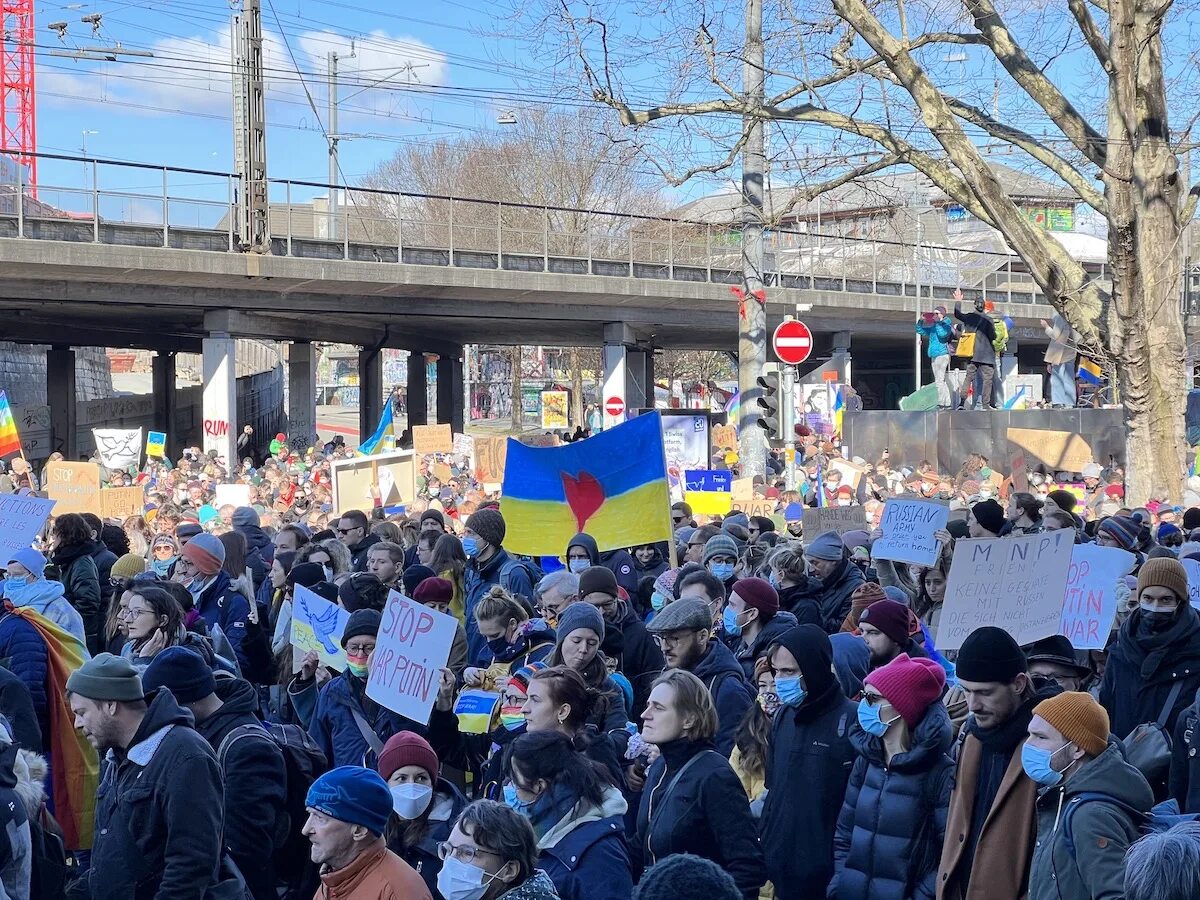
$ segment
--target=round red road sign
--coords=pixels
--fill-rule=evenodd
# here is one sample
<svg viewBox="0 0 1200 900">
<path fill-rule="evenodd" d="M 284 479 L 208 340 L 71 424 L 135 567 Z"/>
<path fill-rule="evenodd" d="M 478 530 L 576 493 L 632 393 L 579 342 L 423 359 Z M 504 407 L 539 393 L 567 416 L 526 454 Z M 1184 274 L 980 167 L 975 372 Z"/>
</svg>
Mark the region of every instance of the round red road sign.
<svg viewBox="0 0 1200 900">
<path fill-rule="evenodd" d="M 781 323 L 773 333 L 772 344 L 775 355 L 783 363 L 793 365 L 804 362 L 811 355 L 813 343 L 812 333 L 803 322 L 796 320 L 788 320 Z"/>
<path fill-rule="evenodd" d="M 606 398 L 605 405 L 605 411 L 609 416 L 616 417 L 622 415 L 625 411 L 625 404 L 623 399 L 616 396 Z"/>
</svg>

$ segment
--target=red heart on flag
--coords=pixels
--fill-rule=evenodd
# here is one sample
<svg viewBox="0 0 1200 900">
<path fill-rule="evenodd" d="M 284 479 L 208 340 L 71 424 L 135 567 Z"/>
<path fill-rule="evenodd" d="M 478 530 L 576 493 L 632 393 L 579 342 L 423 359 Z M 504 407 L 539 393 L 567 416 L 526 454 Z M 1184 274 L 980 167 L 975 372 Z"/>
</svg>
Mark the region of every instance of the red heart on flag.
<svg viewBox="0 0 1200 900">
<path fill-rule="evenodd" d="M 572 476 L 566 473 L 561 473 L 566 501 L 576 520 L 578 532 L 584 532 L 587 521 L 598 511 L 605 501 L 605 494 L 602 486 L 594 476 L 587 472 L 582 472 L 577 476 Z"/>
</svg>

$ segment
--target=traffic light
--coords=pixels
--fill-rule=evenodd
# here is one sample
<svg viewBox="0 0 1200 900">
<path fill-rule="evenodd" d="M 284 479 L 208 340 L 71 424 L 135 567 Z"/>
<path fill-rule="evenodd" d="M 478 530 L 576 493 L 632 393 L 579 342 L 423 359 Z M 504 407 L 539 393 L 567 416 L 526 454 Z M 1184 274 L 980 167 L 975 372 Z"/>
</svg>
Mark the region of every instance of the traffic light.
<svg viewBox="0 0 1200 900">
<path fill-rule="evenodd" d="M 780 375 L 778 371 L 772 371 L 759 376 L 756 380 L 763 393 L 756 401 L 761 410 L 757 422 L 758 426 L 766 431 L 770 441 L 780 440 L 783 436 L 782 414 L 781 405 L 782 396 L 780 392 Z"/>
</svg>

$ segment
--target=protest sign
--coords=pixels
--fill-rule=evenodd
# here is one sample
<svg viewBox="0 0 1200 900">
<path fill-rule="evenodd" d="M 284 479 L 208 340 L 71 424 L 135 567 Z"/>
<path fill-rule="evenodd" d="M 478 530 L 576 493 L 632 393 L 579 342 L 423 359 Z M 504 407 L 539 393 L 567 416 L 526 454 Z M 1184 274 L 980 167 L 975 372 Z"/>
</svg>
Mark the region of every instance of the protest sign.
<svg viewBox="0 0 1200 900">
<path fill-rule="evenodd" d="M 735 500 L 752 500 L 754 496 L 754 491 L 753 478 L 740 478 L 732 480 L 732 493 Z"/>
<path fill-rule="evenodd" d="M 109 469 L 126 469 L 139 467 L 140 463 L 142 444 L 142 428 L 130 429 L 92 428 L 93 436 L 102 464 Z"/>
<path fill-rule="evenodd" d="M 846 507 L 831 506 L 815 508 L 805 508 L 803 512 L 803 532 L 806 540 L 810 541 L 819 534 L 832 530 L 840 535 L 852 530 L 864 529 L 866 522 L 864 509 L 860 506 L 850 506 Z"/>
<path fill-rule="evenodd" d="M 95 463 L 57 461 L 47 465 L 45 489 L 49 498 L 56 501 L 55 510 L 56 515 L 71 513 L 100 513 L 100 467 Z"/>
<path fill-rule="evenodd" d="M 1019 644 L 1024 645 L 1058 632 L 1075 534 L 1072 528 L 1028 536 L 956 541 L 946 592 L 935 642 L 940 650 L 958 650 L 971 631 L 984 626 L 996 626 L 1008 632 Z"/>
<path fill-rule="evenodd" d="M 475 437 L 474 442 L 474 470 L 475 480 L 482 484 L 503 482 L 507 443 L 507 437 Z"/>
<path fill-rule="evenodd" d="M 145 501 L 144 488 L 139 485 L 126 487 L 102 489 L 99 494 L 100 510 L 99 514 L 102 519 L 111 519 L 122 520 L 129 516 L 140 515 L 144 510 Z"/>
<path fill-rule="evenodd" d="M 414 453 L 418 455 L 434 454 L 453 451 L 453 439 L 452 426 L 448 423 L 435 425 L 417 425 L 412 427 L 413 447 Z"/>
<path fill-rule="evenodd" d="M 231 505 L 238 507 L 250 505 L 250 484 L 218 484 L 215 488 L 215 497 L 213 505 L 219 508 L 225 505 Z"/>
<path fill-rule="evenodd" d="M 683 477 L 685 491 L 693 492 L 700 491 L 730 493 L 734 482 L 732 473 L 727 470 L 717 470 L 697 469 L 697 470 L 684 470 Z"/>
<path fill-rule="evenodd" d="M 727 452 L 737 453 L 739 446 L 736 427 L 731 425 L 714 425 L 711 429 L 711 438 L 713 451 L 720 451 L 722 455 Z"/>
<path fill-rule="evenodd" d="M 541 427 L 545 429 L 564 429 L 569 427 L 568 414 L 568 393 L 564 391 L 541 391 Z"/>
<path fill-rule="evenodd" d="M 1131 571 L 1136 560 L 1133 554 L 1121 549 L 1090 544 L 1074 545 L 1062 606 L 1060 630 L 1077 650 L 1104 649 L 1116 616 L 1117 608 L 1117 596 L 1116 587 L 1119 579 Z"/>
<path fill-rule="evenodd" d="M 453 473 L 450 465 L 442 462 L 435 462 L 432 468 L 431 474 L 436 478 L 444 485 L 453 478 Z"/>
<path fill-rule="evenodd" d="M 500 709 L 502 697 L 500 693 L 475 689 L 463 689 L 456 699 L 454 713 L 458 719 L 459 731 L 465 734 L 488 734 L 494 726 L 494 720 Z"/>
<path fill-rule="evenodd" d="M 741 512 L 751 517 L 758 516 L 769 517 L 774 513 L 776 504 L 773 500 L 757 499 L 734 499 L 731 504 L 730 512 Z"/>
<path fill-rule="evenodd" d="M 166 445 L 166 434 L 162 432 L 149 431 L 147 436 L 146 453 L 148 457 L 162 458 L 166 456 L 165 443 Z"/>
<path fill-rule="evenodd" d="M 563 443 L 557 434 L 535 434 L 526 434 L 519 436 L 518 442 L 526 446 L 535 448 L 558 447 Z"/>
<path fill-rule="evenodd" d="M 447 664 L 459 622 L 455 617 L 438 612 L 390 590 L 383 614 L 367 685 L 367 697 L 397 713 L 423 725 L 428 722 L 440 683 L 440 669 Z"/>
<path fill-rule="evenodd" d="M 827 464 L 827 469 L 838 471 L 842 476 L 842 484 L 848 485 L 853 488 L 856 492 L 866 471 L 864 467 L 840 457 L 832 457 Z"/>
<path fill-rule="evenodd" d="M 55 501 L 29 496 L 19 496 L 11 494 L 0 494 L 0 565 L 7 563 L 11 554 L 17 550 L 30 547 L 41 529 L 46 519 L 55 505 Z"/>
<path fill-rule="evenodd" d="M 946 528 L 949 511 L 947 504 L 933 502 L 892 498 L 886 501 L 881 522 L 883 534 L 871 547 L 871 557 L 926 566 L 933 566 L 941 549 L 933 533 Z"/>
<path fill-rule="evenodd" d="M 728 514 L 731 510 L 732 502 L 732 494 L 724 491 L 685 491 L 683 497 L 692 509 L 694 514 L 710 516 Z"/>
<path fill-rule="evenodd" d="M 453 453 L 456 455 L 469 457 L 473 453 L 474 440 L 471 436 L 463 434 L 455 434 L 453 438 Z"/>
<path fill-rule="evenodd" d="M 1028 457 L 1038 460 L 1056 470 L 1072 472 L 1079 472 L 1093 460 L 1093 451 L 1085 438 L 1073 432 L 1050 430 L 1015 428 L 1007 428 L 1007 438 L 1013 450 L 1022 449 Z"/>
<path fill-rule="evenodd" d="M 337 512 L 349 509 L 359 509 L 369 514 L 375 505 L 371 487 L 379 487 L 382 496 L 383 472 L 387 469 L 390 473 L 388 505 L 407 505 L 415 497 L 415 470 L 412 451 L 404 450 L 342 460 L 336 460 L 331 463 L 331 479 L 333 487 L 333 507 Z"/>
<path fill-rule="evenodd" d="M 1186 558 L 1180 561 L 1184 567 L 1187 574 L 1189 593 L 1189 603 L 1195 608 L 1200 610 L 1200 561 L 1193 558 Z"/>
<path fill-rule="evenodd" d="M 302 585 L 296 585 L 294 589 L 291 625 L 291 642 L 298 652 L 292 654 L 297 669 L 305 654 L 310 651 L 316 652 L 320 658 L 321 664 L 339 671 L 345 670 L 347 663 L 345 652 L 341 645 L 341 637 L 349 620 L 349 613 L 339 606 L 328 601 Z"/>
<path fill-rule="evenodd" d="M 1029 492 L 1026 455 L 1019 447 L 1013 447 L 1011 451 L 1010 459 L 1012 487 L 1016 492 Z"/>
</svg>

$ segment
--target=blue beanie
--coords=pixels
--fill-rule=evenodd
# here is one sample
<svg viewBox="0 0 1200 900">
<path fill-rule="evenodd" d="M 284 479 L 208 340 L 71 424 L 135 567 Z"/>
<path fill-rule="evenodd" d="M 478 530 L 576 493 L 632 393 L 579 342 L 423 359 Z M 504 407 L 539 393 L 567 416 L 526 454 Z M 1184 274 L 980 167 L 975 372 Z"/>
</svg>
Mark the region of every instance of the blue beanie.
<svg viewBox="0 0 1200 900">
<path fill-rule="evenodd" d="M 155 655 L 142 674 L 142 685 L 145 693 L 164 687 L 170 690 L 178 703 L 185 704 L 193 703 L 213 693 L 215 689 L 215 680 L 211 668 L 197 652 L 183 646 L 172 646 Z"/>
<path fill-rule="evenodd" d="M 802 522 L 803 516 L 804 506 L 797 502 L 792 502 L 787 505 L 784 511 L 784 516 L 785 522 Z"/>
<path fill-rule="evenodd" d="M 844 544 L 842 539 L 836 531 L 829 530 L 815 537 L 804 549 L 803 553 L 807 558 L 829 561 L 837 561 L 842 559 L 844 554 Z"/>
<path fill-rule="evenodd" d="M 342 766 L 333 769 L 317 778 L 310 787 L 306 797 L 306 806 L 340 821 L 355 825 L 360 825 L 377 835 L 383 834 L 393 808 L 391 791 L 382 777 L 373 770 L 358 766 Z"/>
</svg>

